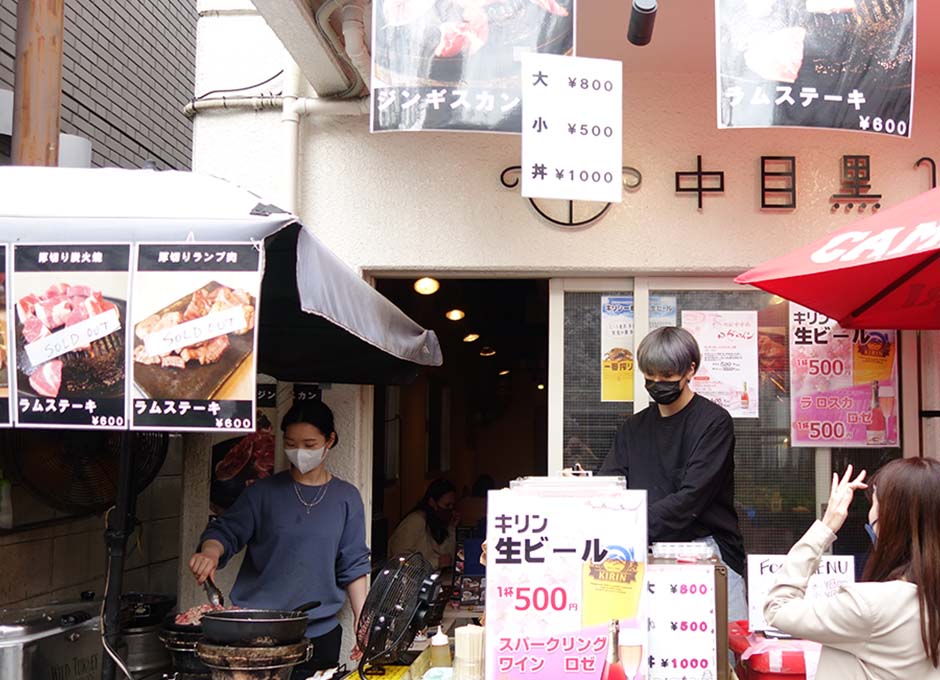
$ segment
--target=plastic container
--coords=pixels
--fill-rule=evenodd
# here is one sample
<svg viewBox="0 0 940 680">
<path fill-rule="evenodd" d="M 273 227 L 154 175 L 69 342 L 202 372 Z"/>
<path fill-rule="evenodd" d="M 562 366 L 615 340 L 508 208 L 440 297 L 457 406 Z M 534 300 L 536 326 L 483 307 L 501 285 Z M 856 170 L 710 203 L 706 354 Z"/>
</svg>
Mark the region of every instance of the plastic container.
<svg viewBox="0 0 940 680">
<path fill-rule="evenodd" d="M 431 639 L 431 646 L 430 663 L 432 668 L 450 668 L 452 664 L 450 649 L 450 641 L 447 635 L 443 633 L 442 627 L 439 626 L 438 631 Z"/>
<path fill-rule="evenodd" d="M 813 670 L 818 663 L 820 644 L 804 640 L 778 640 L 750 634 L 747 621 L 738 621 L 729 623 L 729 646 L 736 656 L 736 671 L 740 680 L 807 680 L 807 665 Z"/>
</svg>

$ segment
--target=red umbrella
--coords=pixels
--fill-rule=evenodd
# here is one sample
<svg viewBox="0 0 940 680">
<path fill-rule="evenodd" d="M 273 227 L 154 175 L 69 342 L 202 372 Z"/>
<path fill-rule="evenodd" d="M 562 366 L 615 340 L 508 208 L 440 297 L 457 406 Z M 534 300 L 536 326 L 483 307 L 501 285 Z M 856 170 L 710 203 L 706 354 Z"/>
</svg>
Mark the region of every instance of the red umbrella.
<svg viewBox="0 0 940 680">
<path fill-rule="evenodd" d="M 735 282 L 752 285 L 828 315 L 847 328 L 940 329 L 940 187 L 917 196 L 899 205 L 872 215 L 788 254 L 765 263 L 737 277 Z"/>
</svg>

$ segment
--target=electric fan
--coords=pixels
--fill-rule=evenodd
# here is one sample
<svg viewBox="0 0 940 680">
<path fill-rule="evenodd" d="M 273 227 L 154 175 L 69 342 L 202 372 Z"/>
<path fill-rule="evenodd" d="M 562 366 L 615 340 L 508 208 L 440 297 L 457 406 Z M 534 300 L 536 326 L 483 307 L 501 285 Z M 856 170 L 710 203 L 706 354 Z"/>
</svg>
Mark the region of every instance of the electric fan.
<svg viewBox="0 0 940 680">
<path fill-rule="evenodd" d="M 149 432 L 133 433 L 82 431 L 25 430 L 15 429 L 0 435 L 0 458 L 4 463 L 3 468 L 15 474 L 14 479 L 51 507 L 70 514 L 95 514 L 103 512 L 113 505 L 117 492 L 118 468 L 123 445 L 123 437 L 130 437 L 129 445 L 135 450 L 134 483 L 138 492 L 147 487 L 157 475 L 167 455 L 169 438 L 166 434 Z"/>
<path fill-rule="evenodd" d="M 370 674 L 383 674 L 383 666 L 396 664 L 401 656 L 411 645 L 418 631 L 425 626 L 431 609 L 440 600 L 441 588 L 438 574 L 420 554 L 412 553 L 393 558 L 380 570 L 374 579 L 363 607 L 356 635 L 359 648 L 363 654 L 358 667 L 360 677 Z"/>
</svg>

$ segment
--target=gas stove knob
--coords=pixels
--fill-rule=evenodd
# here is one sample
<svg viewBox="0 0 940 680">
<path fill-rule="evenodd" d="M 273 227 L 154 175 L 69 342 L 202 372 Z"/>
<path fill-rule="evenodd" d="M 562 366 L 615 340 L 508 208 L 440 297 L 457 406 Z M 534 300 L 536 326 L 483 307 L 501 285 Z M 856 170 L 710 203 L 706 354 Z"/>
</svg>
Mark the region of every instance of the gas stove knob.
<svg viewBox="0 0 940 680">
<path fill-rule="evenodd" d="M 81 634 L 76 632 L 72 632 L 67 636 L 67 640 L 72 643 L 76 642 L 81 638 Z"/>
</svg>

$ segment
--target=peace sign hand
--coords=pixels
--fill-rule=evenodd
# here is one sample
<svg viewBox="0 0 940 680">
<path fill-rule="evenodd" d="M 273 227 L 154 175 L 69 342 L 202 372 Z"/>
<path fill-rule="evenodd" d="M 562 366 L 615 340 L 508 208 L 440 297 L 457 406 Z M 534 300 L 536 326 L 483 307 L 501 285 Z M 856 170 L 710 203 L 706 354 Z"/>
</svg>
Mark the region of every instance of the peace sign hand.
<svg viewBox="0 0 940 680">
<path fill-rule="evenodd" d="M 845 522 L 855 491 L 868 488 L 864 482 L 867 472 L 863 470 L 852 480 L 853 466 L 849 464 L 841 480 L 838 473 L 833 473 L 833 477 L 830 496 L 824 516 L 822 520 L 830 529 L 833 533 L 837 533 Z"/>
</svg>

